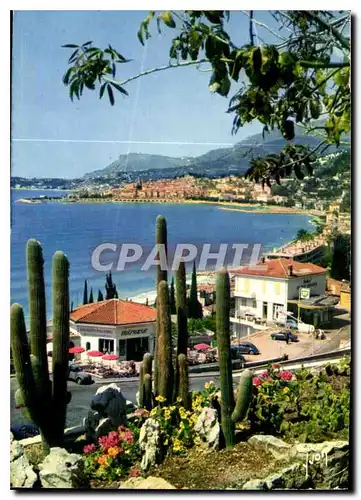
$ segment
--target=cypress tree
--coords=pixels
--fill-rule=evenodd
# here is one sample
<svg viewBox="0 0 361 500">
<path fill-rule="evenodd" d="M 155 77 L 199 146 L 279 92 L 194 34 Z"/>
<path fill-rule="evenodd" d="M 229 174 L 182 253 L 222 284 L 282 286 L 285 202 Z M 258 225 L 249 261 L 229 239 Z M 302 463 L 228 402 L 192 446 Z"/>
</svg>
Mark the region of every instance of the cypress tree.
<svg viewBox="0 0 361 500">
<path fill-rule="evenodd" d="M 189 302 L 189 306 L 188 310 L 189 314 L 189 318 L 200 319 L 203 315 L 202 311 L 202 307 L 199 301 L 198 302 L 197 291 L 197 282 L 196 269 L 195 262 L 193 262 L 193 267 L 191 284 Z"/>
<path fill-rule="evenodd" d="M 87 285 L 87 281 L 86 279 L 84 283 L 83 300 L 83 305 L 89 304 L 88 303 L 88 292 Z"/>
<path fill-rule="evenodd" d="M 109 274 L 106 275 L 106 281 L 105 285 L 106 293 L 106 300 L 112 299 L 114 298 L 118 298 L 118 294 L 116 286 L 113 282 L 112 279 L 112 275 L 110 270 Z"/>
<path fill-rule="evenodd" d="M 91 286 L 91 288 L 90 293 L 88 301 L 89 304 L 94 302 L 93 295 L 93 291 Z"/>
<path fill-rule="evenodd" d="M 170 289 L 170 313 L 173 314 L 171 315 L 176 314 L 176 309 L 175 296 L 174 279 L 172 276 L 172 279 Z"/>
<path fill-rule="evenodd" d="M 97 302 L 100 302 L 104 300 L 103 294 L 102 294 L 101 290 L 98 290 L 98 295 Z"/>
</svg>

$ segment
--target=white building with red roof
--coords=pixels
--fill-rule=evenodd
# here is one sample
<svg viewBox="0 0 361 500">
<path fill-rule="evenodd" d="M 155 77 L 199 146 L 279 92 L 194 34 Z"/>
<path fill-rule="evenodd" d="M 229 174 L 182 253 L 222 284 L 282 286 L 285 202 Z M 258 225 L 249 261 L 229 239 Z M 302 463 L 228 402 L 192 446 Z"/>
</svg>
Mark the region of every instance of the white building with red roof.
<svg viewBox="0 0 361 500">
<path fill-rule="evenodd" d="M 148 352 L 153 353 L 156 328 L 156 309 L 139 303 L 117 299 L 110 299 L 81 306 L 70 312 L 70 334 L 79 339 L 77 343 L 87 351 L 98 351 L 120 355 L 119 360 L 131 360 L 138 361 L 142 359 L 144 353 Z"/>
<path fill-rule="evenodd" d="M 242 336 L 252 333 L 256 329 L 264 328 L 265 325 L 285 321 L 289 310 L 297 316 L 298 305 L 300 305 L 301 317 L 306 323 L 316 326 L 328 320 L 330 311 L 335 306 L 335 301 L 326 295 L 326 279 L 327 269 L 314 264 L 295 261 L 287 258 L 269 260 L 263 259 L 255 265 L 244 267 L 234 271 L 235 279 L 235 312 L 230 316 L 234 334 Z M 309 298 L 299 300 L 300 289 L 309 289 Z"/>
</svg>

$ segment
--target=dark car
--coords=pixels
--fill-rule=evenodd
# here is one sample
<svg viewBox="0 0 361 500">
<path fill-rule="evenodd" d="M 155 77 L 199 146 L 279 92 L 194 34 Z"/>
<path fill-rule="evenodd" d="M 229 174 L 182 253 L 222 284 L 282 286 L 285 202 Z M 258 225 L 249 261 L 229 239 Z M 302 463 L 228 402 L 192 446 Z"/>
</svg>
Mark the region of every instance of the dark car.
<svg viewBox="0 0 361 500">
<path fill-rule="evenodd" d="M 69 367 L 69 374 L 68 376 L 69 380 L 73 380 L 74 381 L 78 384 L 91 384 L 93 381 L 91 375 L 83 371 L 80 367 L 75 364 L 70 364 Z"/>
<path fill-rule="evenodd" d="M 243 341 L 238 344 L 238 346 L 241 350 L 242 348 L 242 353 L 245 354 L 254 354 L 252 355 L 260 354 L 260 352 L 258 348 L 253 344 L 251 342 L 245 341 Z"/>
<path fill-rule="evenodd" d="M 235 360 L 239 360 L 243 362 L 245 362 L 246 361 L 242 353 L 243 353 L 243 350 L 239 348 L 240 347 L 236 345 L 232 345 L 231 348 L 231 358 Z"/>
<path fill-rule="evenodd" d="M 289 342 L 297 342 L 299 341 L 298 336 L 294 334 L 290 331 L 279 331 L 281 332 L 276 332 L 271 334 L 271 335 L 272 340 L 279 340 Z"/>
<path fill-rule="evenodd" d="M 26 424 L 22 425 L 13 425 L 10 429 L 13 435 L 15 440 L 20 440 L 36 436 L 40 434 L 39 428 L 34 424 Z"/>
</svg>

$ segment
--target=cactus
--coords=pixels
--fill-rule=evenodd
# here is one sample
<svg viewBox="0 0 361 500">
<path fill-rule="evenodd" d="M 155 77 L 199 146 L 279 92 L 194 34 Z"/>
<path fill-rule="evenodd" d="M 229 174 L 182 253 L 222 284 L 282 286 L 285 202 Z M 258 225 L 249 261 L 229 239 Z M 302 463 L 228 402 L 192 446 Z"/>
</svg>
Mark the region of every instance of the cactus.
<svg viewBox="0 0 361 500">
<path fill-rule="evenodd" d="M 185 265 L 184 262 L 180 262 L 179 267 L 176 271 L 175 275 L 176 289 L 176 300 L 177 322 L 178 337 L 177 338 L 177 360 L 180 354 L 184 354 L 187 360 L 188 333 L 187 320 L 186 275 Z M 179 394 L 179 363 L 176 367 L 175 384 L 175 396 Z"/>
<path fill-rule="evenodd" d="M 152 377 L 152 364 L 153 358 L 148 352 L 144 356 L 140 366 L 139 394 L 139 406 L 147 408 L 149 410 L 152 406 L 152 389 L 151 385 Z M 149 374 L 150 380 L 150 389 L 148 389 L 148 384 L 145 383 L 145 376 Z"/>
<path fill-rule="evenodd" d="M 144 377 L 144 381 L 142 389 L 143 394 L 142 399 L 143 397 L 143 407 L 147 409 L 149 411 L 152 409 L 153 405 L 152 383 L 151 375 L 147 373 L 145 373 Z"/>
<path fill-rule="evenodd" d="M 178 360 L 177 367 L 177 371 L 179 378 L 179 382 L 178 395 L 181 399 L 184 407 L 189 410 L 189 402 L 190 404 L 189 395 L 188 372 L 188 364 L 186 356 L 183 353 L 178 355 L 177 362 Z"/>
<path fill-rule="evenodd" d="M 66 256 L 61 252 L 55 252 L 53 259 L 53 378 L 52 385 L 49 376 L 46 348 L 46 319 L 45 290 L 43 274 L 43 258 L 40 243 L 34 240 L 29 240 L 27 246 L 27 257 L 30 315 L 30 347 L 27 337 L 23 309 L 19 304 L 12 304 L 11 309 L 11 345 L 17 379 L 19 386 L 16 397 L 18 405 L 25 407 L 30 417 L 40 430 L 42 438 L 44 453 L 48 453 L 52 446 L 62 446 L 63 442 L 66 411 L 66 406 L 70 399 L 70 395 L 67 391 L 68 364 L 69 316 L 69 296 L 68 283 L 69 265 Z"/>
<path fill-rule="evenodd" d="M 167 226 L 166 221 L 164 217 L 159 215 L 156 220 L 156 245 L 164 245 L 166 255 L 167 257 Z M 158 342 L 158 333 L 156 333 L 154 349 L 154 390 L 155 394 L 158 394 L 158 369 L 157 354 L 158 350 L 157 346 Z M 167 281 L 167 270 L 162 270 L 160 263 L 157 266 L 157 272 L 156 287 L 158 291 L 158 286 L 161 281 Z M 157 319 L 159 315 L 158 299 L 157 295 L 155 303 L 155 307 L 157 307 Z M 159 259 L 159 253 L 158 256 Z"/>
<path fill-rule="evenodd" d="M 158 394 L 166 399 L 168 403 L 171 403 L 173 396 L 173 373 L 172 350 L 172 343 L 171 320 L 169 306 L 169 291 L 167 281 L 161 281 L 158 286 L 157 294 L 158 292 L 157 337 L 157 354 L 158 376 Z"/>
<path fill-rule="evenodd" d="M 240 377 L 236 404 L 234 400 L 232 376 L 232 367 L 230 347 L 230 284 L 228 272 L 224 269 L 218 273 L 216 287 L 216 313 L 217 343 L 220 373 L 221 399 L 221 424 L 226 446 L 231 448 L 235 443 L 235 439 L 234 424 L 244 418 L 247 412 L 250 403 L 252 392 L 252 375 L 249 370 L 245 370 Z"/>
</svg>

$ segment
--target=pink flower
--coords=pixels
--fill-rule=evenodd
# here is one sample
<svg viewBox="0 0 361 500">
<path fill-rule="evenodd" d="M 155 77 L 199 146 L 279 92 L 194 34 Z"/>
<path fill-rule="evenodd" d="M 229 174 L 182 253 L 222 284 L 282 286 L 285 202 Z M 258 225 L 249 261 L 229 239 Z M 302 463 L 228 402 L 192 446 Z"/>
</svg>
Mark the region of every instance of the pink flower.
<svg viewBox="0 0 361 500">
<path fill-rule="evenodd" d="M 269 378 L 269 374 L 268 370 L 261 372 L 258 376 L 258 378 L 262 380 L 262 379 L 266 379 Z"/>
<path fill-rule="evenodd" d="M 134 436 L 132 432 L 128 430 L 127 431 L 119 433 L 119 439 L 123 442 L 129 445 L 134 443 Z"/>
<path fill-rule="evenodd" d="M 273 369 L 279 369 L 280 368 L 280 364 L 279 363 L 275 363 L 272 365 Z"/>
<path fill-rule="evenodd" d="M 284 371 L 280 373 L 280 378 L 284 381 L 290 381 L 293 377 L 293 376 L 292 372 L 288 371 Z"/>
<path fill-rule="evenodd" d="M 259 386 L 263 383 L 262 382 L 260 378 L 258 377 L 254 377 L 253 380 L 253 384 L 258 387 Z"/>
<path fill-rule="evenodd" d="M 85 446 L 84 445 L 83 451 L 85 454 L 89 454 L 94 452 L 96 451 L 96 447 L 95 444 L 90 444 Z"/>
<path fill-rule="evenodd" d="M 98 439 L 98 442 L 101 447 L 103 452 L 105 452 L 110 448 L 119 446 L 120 442 L 119 436 L 117 432 L 113 431 L 111 431 L 107 436 L 103 436 Z"/>
</svg>

